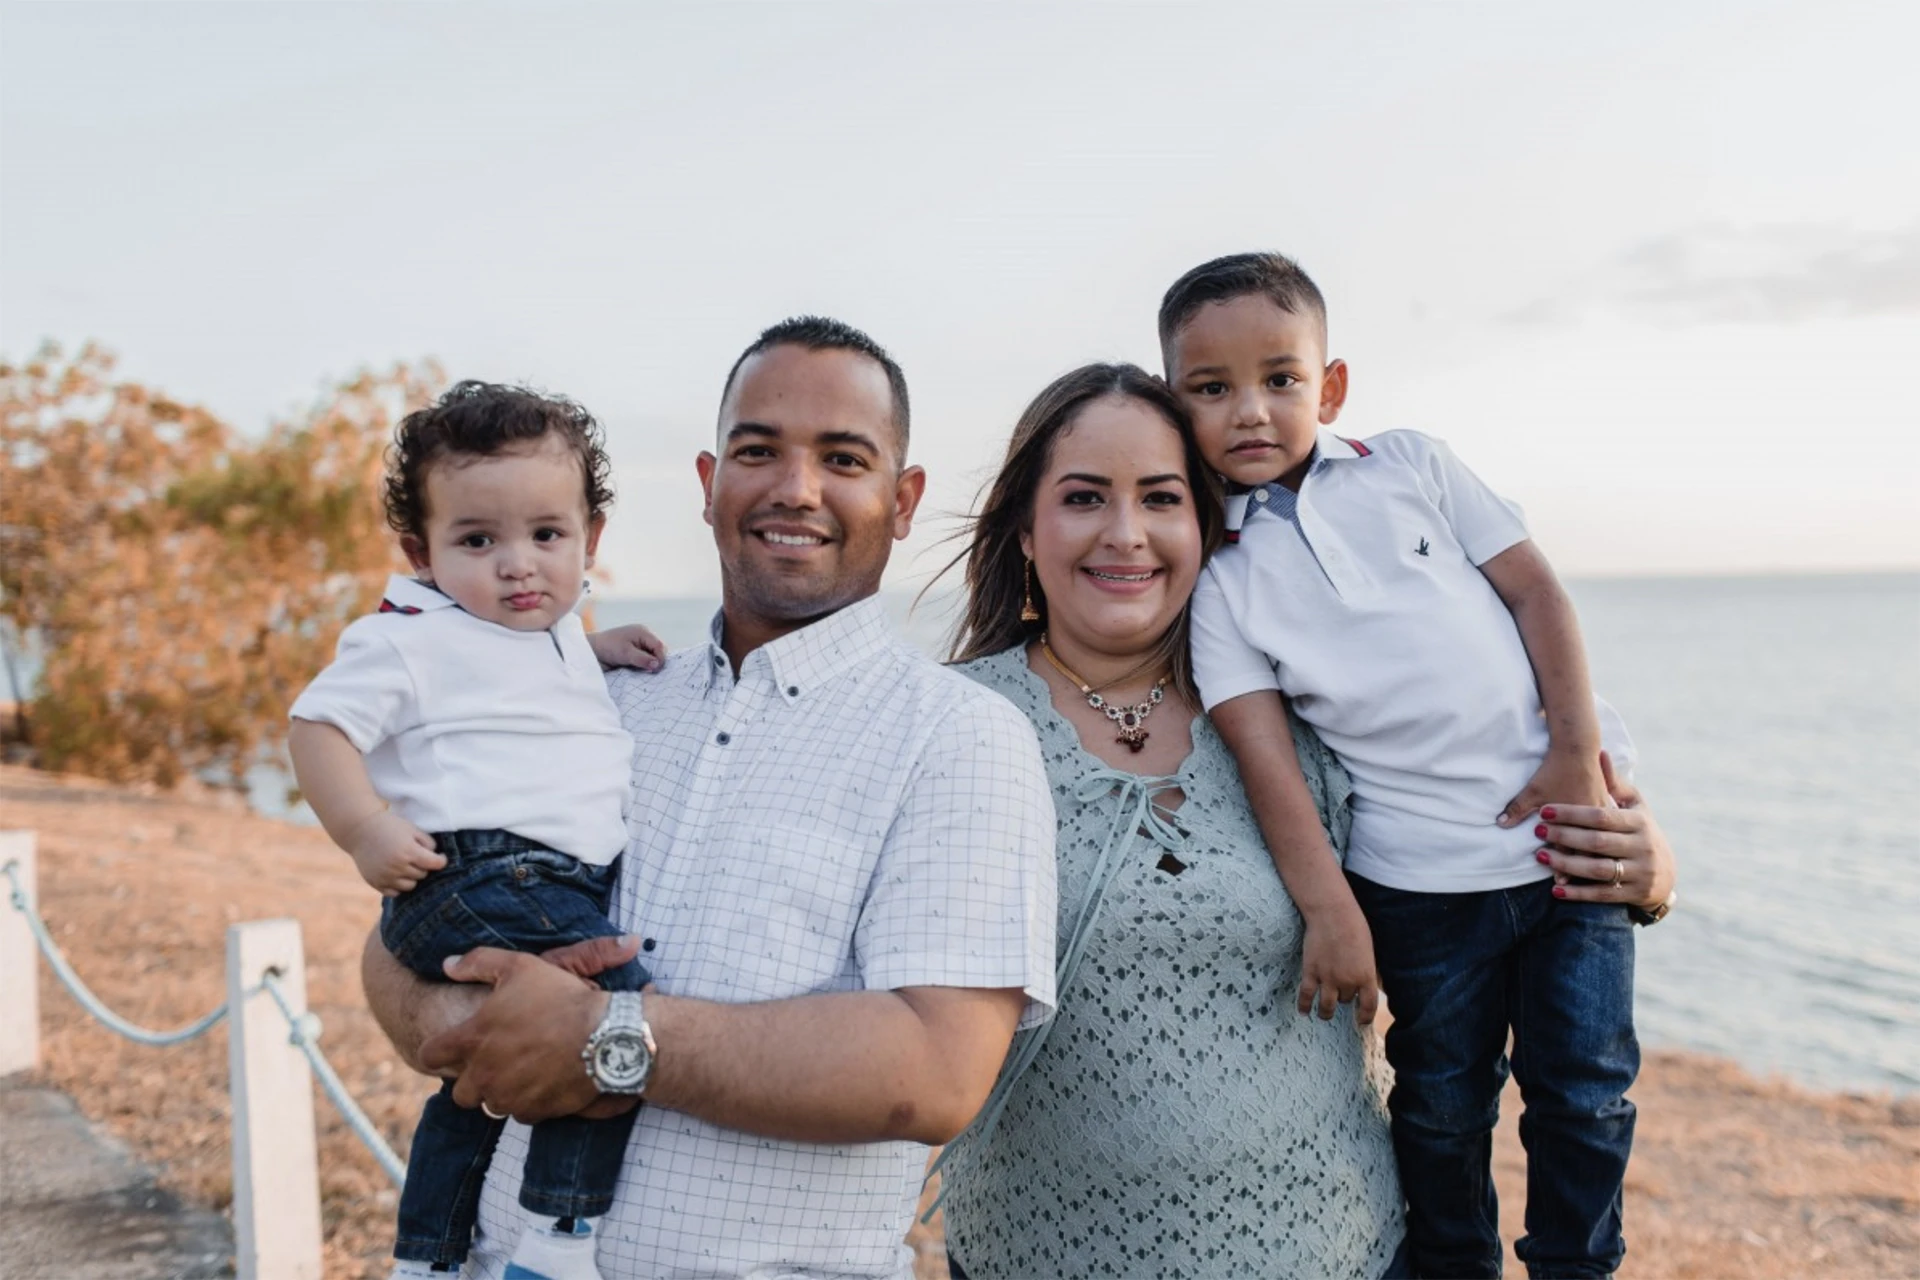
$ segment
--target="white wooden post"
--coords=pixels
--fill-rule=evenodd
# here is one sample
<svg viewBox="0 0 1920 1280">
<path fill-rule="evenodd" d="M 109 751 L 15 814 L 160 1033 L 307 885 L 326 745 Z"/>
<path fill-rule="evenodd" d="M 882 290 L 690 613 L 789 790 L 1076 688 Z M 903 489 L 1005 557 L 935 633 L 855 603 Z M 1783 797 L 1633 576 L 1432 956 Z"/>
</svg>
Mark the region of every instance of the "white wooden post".
<svg viewBox="0 0 1920 1280">
<path fill-rule="evenodd" d="M 281 919 L 237 924 L 228 930 L 227 948 L 233 1160 L 233 1212 L 238 1280 L 320 1280 L 322 1262 L 317 1147 L 310 1067 L 300 1050 L 291 1043 L 289 1022 L 261 981 L 271 970 L 295 1017 L 307 1012 L 303 955 L 299 921 Z"/>
<path fill-rule="evenodd" d="M 14 909 L 11 902 L 12 885 L 0 875 L 0 1076 L 36 1068 L 39 1063 L 39 976 L 38 949 L 26 917 Z M 12 862 L 30 907 L 37 907 L 36 864 L 36 836 L 31 830 L 0 831 L 0 868 Z"/>
</svg>

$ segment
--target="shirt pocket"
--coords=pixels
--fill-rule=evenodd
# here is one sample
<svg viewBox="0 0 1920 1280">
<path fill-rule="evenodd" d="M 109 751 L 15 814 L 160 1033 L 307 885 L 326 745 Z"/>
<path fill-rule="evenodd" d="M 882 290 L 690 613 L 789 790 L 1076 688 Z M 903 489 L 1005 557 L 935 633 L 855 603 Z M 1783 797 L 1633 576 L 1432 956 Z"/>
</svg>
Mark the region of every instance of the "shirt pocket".
<svg viewBox="0 0 1920 1280">
<path fill-rule="evenodd" d="M 719 924 L 740 967 L 735 979 L 749 998 L 770 999 L 851 986 L 853 934 L 865 901 L 870 869 L 869 851 L 836 835 L 790 827 L 755 827 L 740 827 L 728 840 L 728 852 L 715 870 L 725 878 L 717 897 L 726 904 Z"/>
</svg>

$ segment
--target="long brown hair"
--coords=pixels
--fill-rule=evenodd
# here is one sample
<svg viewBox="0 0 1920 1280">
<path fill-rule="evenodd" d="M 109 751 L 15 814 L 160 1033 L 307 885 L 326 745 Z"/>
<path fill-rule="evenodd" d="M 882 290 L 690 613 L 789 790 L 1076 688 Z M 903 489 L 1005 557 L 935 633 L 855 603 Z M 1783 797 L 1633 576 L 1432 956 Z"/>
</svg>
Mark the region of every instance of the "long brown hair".
<svg viewBox="0 0 1920 1280">
<path fill-rule="evenodd" d="M 1021 622 L 1020 615 L 1027 588 L 1026 558 L 1020 547 L 1020 535 L 1031 527 L 1035 498 L 1057 442 L 1089 403 L 1109 396 L 1136 400 L 1160 414 L 1181 438 L 1193 508 L 1201 529 L 1203 558 L 1218 548 L 1224 538 L 1224 509 L 1218 481 L 1198 450 L 1189 416 L 1164 381 L 1131 364 L 1091 364 L 1066 373 L 1040 392 L 1019 417 L 1000 470 L 958 537 L 966 548 L 942 569 L 940 577 L 964 560 L 967 600 L 950 648 L 950 661 L 962 662 L 1023 644 L 1047 627 L 1048 604 L 1037 576 L 1032 581 L 1032 600 L 1040 615 L 1039 621 Z M 1185 606 L 1155 648 L 1155 665 L 1164 664 L 1178 690 L 1195 697 L 1189 654 L 1189 608 Z"/>
</svg>

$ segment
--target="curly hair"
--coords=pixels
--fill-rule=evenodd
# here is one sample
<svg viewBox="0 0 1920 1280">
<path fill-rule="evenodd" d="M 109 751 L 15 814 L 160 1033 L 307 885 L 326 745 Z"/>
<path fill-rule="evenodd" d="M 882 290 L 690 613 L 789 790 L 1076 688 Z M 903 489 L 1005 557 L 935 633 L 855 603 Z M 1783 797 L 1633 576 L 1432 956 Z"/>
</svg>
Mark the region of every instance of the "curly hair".
<svg viewBox="0 0 1920 1280">
<path fill-rule="evenodd" d="M 610 464 L 600 424 L 580 405 L 568 399 L 518 387 L 465 379 L 451 387 L 432 405 L 409 414 L 400 422 L 387 452 L 384 497 L 387 522 L 398 534 L 424 537 L 426 520 L 425 483 L 430 466 L 447 456 L 486 457 L 553 437 L 580 460 L 589 520 L 604 516 L 613 501 Z"/>
</svg>

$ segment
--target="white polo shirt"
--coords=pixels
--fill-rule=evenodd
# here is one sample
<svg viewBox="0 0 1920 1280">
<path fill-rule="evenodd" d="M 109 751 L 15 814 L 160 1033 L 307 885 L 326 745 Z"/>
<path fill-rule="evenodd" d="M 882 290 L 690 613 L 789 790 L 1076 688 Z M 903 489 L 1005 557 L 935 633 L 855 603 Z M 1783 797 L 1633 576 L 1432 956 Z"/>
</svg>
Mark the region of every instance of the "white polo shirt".
<svg viewBox="0 0 1920 1280">
<path fill-rule="evenodd" d="M 723 1002 L 776 1000 L 811 993 L 935 986 L 1023 989 L 1029 999 L 1022 1026 L 1048 1017 L 1054 998 L 1055 824 L 1051 795 L 1031 723 L 1004 698 L 918 654 L 891 634 L 881 602 L 869 598 L 753 651 L 736 675 L 718 641 L 674 654 L 658 675 L 615 671 L 609 681 L 624 723 L 637 739 L 631 844 L 623 861 L 613 920 L 644 940 L 641 957 L 663 993 Z M 683 1113 L 649 1105 L 640 1111 L 611 1213 L 596 1222 L 598 1267 L 605 1279 L 911 1277 L 911 1253 L 904 1247 L 929 1149 L 911 1141 L 835 1144 L 784 1141 L 721 1128 Z M 469 1275 L 497 1280 L 528 1217 L 517 1201 L 528 1129 L 509 1123 L 487 1179 Z"/>
<path fill-rule="evenodd" d="M 1534 859 L 1533 823 L 1502 831 L 1493 821 L 1542 763 L 1550 740 L 1532 668 L 1512 615 L 1478 567 L 1529 536 L 1518 510 L 1482 483 L 1442 442 L 1412 431 L 1391 431 L 1357 446 L 1323 429 L 1297 496 L 1276 484 L 1230 499 L 1229 527 L 1239 527 L 1239 540 L 1218 552 L 1204 569 L 1193 603 L 1193 657 L 1197 681 L 1208 709 L 1250 691 L 1280 689 L 1348 768 L 1355 788 L 1347 869 L 1391 887 L 1428 893 L 1511 888 L 1552 874 Z M 1612 709 L 1599 702 L 1603 741 L 1623 770 L 1631 767 L 1631 744 Z"/>
<path fill-rule="evenodd" d="M 607 865 L 624 849 L 634 744 L 620 720 L 578 617 L 570 614 L 545 631 L 518 631 L 475 617 L 433 588 L 398 574 L 387 585 L 383 611 L 354 621 L 341 634 L 335 659 L 293 703 L 291 717 L 335 725 L 363 753 L 374 788 L 395 812 L 426 831 L 506 829 L 593 865 Z"/>
</svg>

